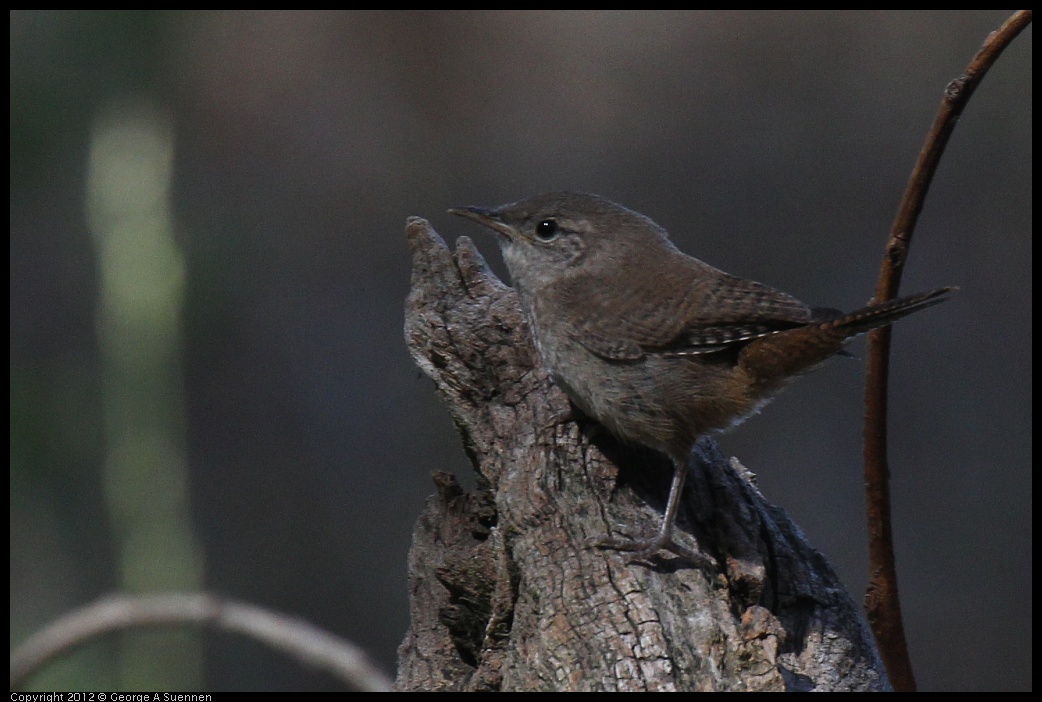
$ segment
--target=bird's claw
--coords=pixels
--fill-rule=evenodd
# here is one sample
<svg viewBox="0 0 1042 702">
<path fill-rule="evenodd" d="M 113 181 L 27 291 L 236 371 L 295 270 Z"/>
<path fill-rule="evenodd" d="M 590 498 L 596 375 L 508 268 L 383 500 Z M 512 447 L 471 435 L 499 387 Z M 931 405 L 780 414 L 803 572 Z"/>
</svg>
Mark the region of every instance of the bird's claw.
<svg viewBox="0 0 1042 702">
<path fill-rule="evenodd" d="M 652 537 L 637 539 L 616 537 L 609 535 L 594 537 L 589 540 L 590 545 L 602 549 L 613 550 L 631 554 L 627 560 L 629 562 L 653 560 L 661 551 L 666 551 L 686 560 L 697 566 L 710 566 L 715 565 L 713 559 L 691 548 L 676 542 L 672 537 L 672 533 L 658 533 Z"/>
</svg>

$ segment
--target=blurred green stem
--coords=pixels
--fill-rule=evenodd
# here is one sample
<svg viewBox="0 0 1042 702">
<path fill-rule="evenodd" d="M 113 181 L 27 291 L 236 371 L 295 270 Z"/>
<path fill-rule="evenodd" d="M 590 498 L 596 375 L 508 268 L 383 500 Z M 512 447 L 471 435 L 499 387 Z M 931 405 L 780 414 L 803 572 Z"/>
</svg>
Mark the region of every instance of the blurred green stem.
<svg viewBox="0 0 1042 702">
<path fill-rule="evenodd" d="M 203 560 L 192 531 L 185 448 L 185 427 L 180 330 L 184 277 L 183 257 L 176 243 L 169 201 L 173 158 L 173 138 L 167 115 L 153 106 L 134 101 L 111 105 L 96 117 L 91 137 L 86 203 L 99 271 L 97 326 L 103 370 L 104 416 L 106 451 L 103 480 L 122 589 L 132 593 L 199 589 Z M 121 686 L 130 690 L 182 689 L 199 688 L 201 663 L 197 634 L 165 631 L 141 633 L 148 641 L 126 639 L 120 669 Z"/>
</svg>

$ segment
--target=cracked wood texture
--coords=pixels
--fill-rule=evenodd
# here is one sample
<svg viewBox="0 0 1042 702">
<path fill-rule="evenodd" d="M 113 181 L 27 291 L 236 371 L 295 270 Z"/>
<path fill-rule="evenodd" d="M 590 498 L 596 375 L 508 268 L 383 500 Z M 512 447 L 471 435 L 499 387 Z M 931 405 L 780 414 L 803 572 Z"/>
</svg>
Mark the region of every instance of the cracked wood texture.
<svg viewBox="0 0 1042 702">
<path fill-rule="evenodd" d="M 460 238 L 454 253 L 424 219 L 410 217 L 406 228 L 413 258 L 412 287 L 406 303 L 405 337 L 413 359 L 432 380 L 452 415 L 477 476 L 478 489 L 467 494 L 450 473 L 435 473 L 436 492 L 419 518 L 409 556 L 410 627 L 399 649 L 398 690 L 615 690 L 619 691 L 890 690 L 888 679 L 862 614 L 824 558 L 812 548 L 782 510 L 767 503 L 737 460 L 725 461 L 712 439 L 703 439 L 694 450 L 675 538 L 706 556 L 697 564 L 665 554 L 647 562 L 629 562 L 626 554 L 598 548 L 590 542 L 607 533 L 632 536 L 653 532 L 660 521 L 672 470 L 667 459 L 643 448 L 622 446 L 592 420 L 579 416 L 539 363 L 515 294 L 492 273 L 469 239 Z"/>
</svg>

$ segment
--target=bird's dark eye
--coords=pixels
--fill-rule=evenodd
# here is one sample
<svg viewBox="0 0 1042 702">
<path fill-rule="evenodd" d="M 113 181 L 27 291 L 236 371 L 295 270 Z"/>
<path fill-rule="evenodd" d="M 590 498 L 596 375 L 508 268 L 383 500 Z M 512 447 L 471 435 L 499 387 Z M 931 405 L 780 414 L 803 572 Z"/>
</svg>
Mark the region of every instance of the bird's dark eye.
<svg viewBox="0 0 1042 702">
<path fill-rule="evenodd" d="M 536 233 L 539 238 L 547 241 L 554 238 L 557 234 L 559 230 L 557 222 L 552 219 L 546 219 L 539 222 L 536 226 Z"/>
</svg>

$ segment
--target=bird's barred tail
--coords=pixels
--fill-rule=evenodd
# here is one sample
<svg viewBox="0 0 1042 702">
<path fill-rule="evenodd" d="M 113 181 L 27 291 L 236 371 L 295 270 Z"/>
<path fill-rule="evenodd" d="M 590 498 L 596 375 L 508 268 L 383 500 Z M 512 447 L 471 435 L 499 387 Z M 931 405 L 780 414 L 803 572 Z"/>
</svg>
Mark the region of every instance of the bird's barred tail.
<svg viewBox="0 0 1042 702">
<path fill-rule="evenodd" d="M 812 369 L 831 356 L 841 352 L 846 341 L 855 336 L 889 324 L 900 318 L 944 301 L 956 288 L 946 287 L 884 303 L 870 306 L 845 314 L 837 312 L 821 321 L 792 329 L 782 331 L 754 340 L 740 353 L 739 364 L 756 383 L 758 393 L 774 392 L 795 375 Z"/>
<path fill-rule="evenodd" d="M 823 324 L 840 332 L 843 336 L 850 337 L 890 324 L 898 319 L 947 300 L 949 294 L 955 291 L 957 287 L 943 287 L 931 291 L 908 296 L 880 304 L 872 305 L 842 315 Z"/>
</svg>

